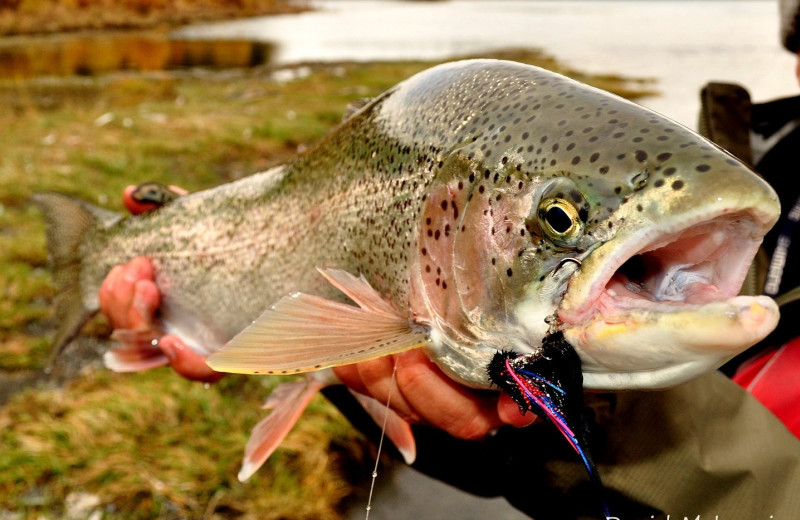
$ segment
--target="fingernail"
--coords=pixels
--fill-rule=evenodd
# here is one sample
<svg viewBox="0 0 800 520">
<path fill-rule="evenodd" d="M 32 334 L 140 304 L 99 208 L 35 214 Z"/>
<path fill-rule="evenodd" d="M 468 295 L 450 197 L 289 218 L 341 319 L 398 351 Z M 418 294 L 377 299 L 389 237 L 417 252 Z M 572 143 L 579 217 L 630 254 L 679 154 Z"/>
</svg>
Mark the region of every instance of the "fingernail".
<svg viewBox="0 0 800 520">
<path fill-rule="evenodd" d="M 177 354 L 175 351 L 174 346 L 169 343 L 160 342 L 158 346 L 167 358 L 172 362 L 177 359 Z"/>
</svg>

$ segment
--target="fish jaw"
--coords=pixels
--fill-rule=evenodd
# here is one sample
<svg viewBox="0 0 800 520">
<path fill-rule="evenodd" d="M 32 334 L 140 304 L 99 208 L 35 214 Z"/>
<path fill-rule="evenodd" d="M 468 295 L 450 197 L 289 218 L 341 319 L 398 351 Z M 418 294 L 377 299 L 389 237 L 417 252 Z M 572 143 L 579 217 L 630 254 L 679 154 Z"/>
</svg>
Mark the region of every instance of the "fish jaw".
<svg viewBox="0 0 800 520">
<path fill-rule="evenodd" d="M 586 387 L 596 389 L 662 388 L 678 384 L 716 367 L 766 337 L 776 326 L 779 316 L 777 304 L 768 297 L 737 296 L 748 269 L 764 234 L 775 222 L 779 209 L 769 189 L 766 197 L 749 206 L 724 204 L 714 204 L 659 224 L 624 231 L 592 252 L 572 278 L 557 313 L 566 338 L 576 349 L 582 360 Z"/>
<path fill-rule="evenodd" d="M 741 296 L 727 300 L 662 312 L 634 309 L 607 316 L 597 313 L 588 322 L 564 330 L 567 341 L 575 347 L 583 361 L 584 387 L 592 389 L 615 390 L 638 388 L 663 388 L 675 385 L 716 368 L 735 355 L 762 339 L 774 329 L 778 320 L 778 308 L 774 301 L 767 296 L 749 297 Z"/>
</svg>

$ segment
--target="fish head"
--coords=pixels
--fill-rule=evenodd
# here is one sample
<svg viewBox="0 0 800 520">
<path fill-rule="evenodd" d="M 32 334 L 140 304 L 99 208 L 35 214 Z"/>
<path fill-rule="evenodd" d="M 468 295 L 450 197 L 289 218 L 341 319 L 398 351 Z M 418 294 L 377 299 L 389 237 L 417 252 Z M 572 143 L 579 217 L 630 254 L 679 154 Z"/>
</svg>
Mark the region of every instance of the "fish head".
<svg viewBox="0 0 800 520">
<path fill-rule="evenodd" d="M 462 359 L 472 355 L 482 363 L 488 351 L 536 352 L 546 334 L 559 330 L 581 357 L 585 387 L 596 389 L 658 388 L 674 385 L 713 369 L 765 337 L 777 325 L 778 308 L 770 298 L 737 295 L 763 237 L 779 217 L 778 196 L 762 178 L 725 151 L 679 124 L 623 99 L 537 68 L 529 73 L 514 67 L 506 85 L 499 74 L 468 77 L 468 87 L 488 98 L 462 120 L 479 122 L 438 159 L 438 169 L 418 218 L 420 229 L 412 273 L 412 304 L 416 319 L 431 326 L 433 341 L 447 347 L 432 357 L 455 379 L 477 382 Z M 447 99 L 467 97 L 462 92 Z"/>
<path fill-rule="evenodd" d="M 605 178 L 605 195 L 593 192 L 607 213 L 590 231 L 598 241 L 569 280 L 556 311 L 558 326 L 581 357 L 586 387 L 609 389 L 668 387 L 714 369 L 767 336 L 776 327 L 779 315 L 776 303 L 767 296 L 739 296 L 744 279 L 766 232 L 774 225 L 781 211 L 776 193 L 763 179 L 722 149 L 658 115 L 631 121 L 630 132 L 638 133 L 669 128 L 680 139 L 677 146 L 659 146 L 659 141 L 627 151 L 619 150 L 618 156 L 625 155 L 614 173 Z M 614 198 L 606 190 L 613 185 Z"/>
<path fill-rule="evenodd" d="M 781 211 L 776 193 L 760 176 L 722 149 L 672 121 L 633 105 L 620 103 L 611 121 L 625 121 L 624 129 L 609 129 L 602 155 L 588 141 L 576 144 L 573 169 L 543 182 L 535 201 L 540 256 L 546 256 L 525 289 L 514 312 L 521 327 L 540 334 L 543 316 L 551 330 L 560 329 L 581 358 L 585 387 L 605 390 L 668 387 L 714 369 L 767 336 L 776 327 L 779 315 L 775 301 L 765 296 L 739 296 L 742 284 L 765 233 L 774 225 Z M 623 132 L 629 139 L 614 138 Z"/>
</svg>

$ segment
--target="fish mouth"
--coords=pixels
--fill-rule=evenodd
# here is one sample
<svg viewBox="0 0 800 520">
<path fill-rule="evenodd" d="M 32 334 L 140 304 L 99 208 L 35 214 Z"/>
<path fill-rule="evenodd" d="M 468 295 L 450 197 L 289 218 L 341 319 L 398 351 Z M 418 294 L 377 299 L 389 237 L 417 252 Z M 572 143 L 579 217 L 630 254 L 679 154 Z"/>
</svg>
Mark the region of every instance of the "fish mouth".
<svg viewBox="0 0 800 520">
<path fill-rule="evenodd" d="M 594 251 L 572 279 L 558 312 L 566 337 L 582 358 L 586 387 L 608 389 L 664 387 L 676 384 L 717 366 L 765 337 L 777 324 L 778 308 L 770 298 L 737 296 L 762 239 L 772 220 L 752 210 L 721 214 L 672 230 L 649 230 L 630 236 L 621 244 L 608 243 Z"/>
<path fill-rule="evenodd" d="M 646 308 L 667 312 L 674 310 L 675 306 L 701 305 L 730 298 L 737 295 L 761 240 L 759 233 L 753 233 L 754 227 L 752 220 L 734 216 L 720 218 L 692 226 L 682 231 L 663 237 L 641 248 L 615 268 L 607 280 L 599 279 L 599 297 L 596 304 L 605 309 Z"/>
</svg>

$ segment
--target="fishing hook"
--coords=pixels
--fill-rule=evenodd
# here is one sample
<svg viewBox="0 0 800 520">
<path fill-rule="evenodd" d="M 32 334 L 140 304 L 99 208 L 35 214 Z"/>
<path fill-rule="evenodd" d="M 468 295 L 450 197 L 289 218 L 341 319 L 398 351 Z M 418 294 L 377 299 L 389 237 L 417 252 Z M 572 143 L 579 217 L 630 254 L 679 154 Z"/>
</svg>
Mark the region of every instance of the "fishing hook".
<svg viewBox="0 0 800 520">
<path fill-rule="evenodd" d="M 567 262 L 574 262 L 577 266 L 579 270 L 582 264 L 580 260 L 576 258 L 572 257 L 566 257 L 559 261 L 558 265 L 556 267 L 552 272 L 553 277 Z"/>
</svg>

